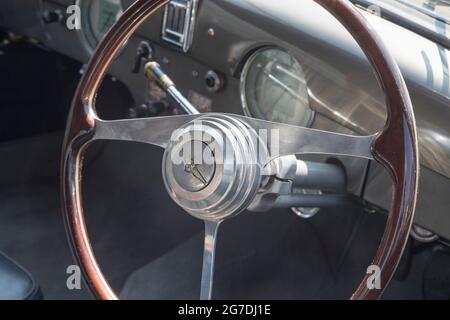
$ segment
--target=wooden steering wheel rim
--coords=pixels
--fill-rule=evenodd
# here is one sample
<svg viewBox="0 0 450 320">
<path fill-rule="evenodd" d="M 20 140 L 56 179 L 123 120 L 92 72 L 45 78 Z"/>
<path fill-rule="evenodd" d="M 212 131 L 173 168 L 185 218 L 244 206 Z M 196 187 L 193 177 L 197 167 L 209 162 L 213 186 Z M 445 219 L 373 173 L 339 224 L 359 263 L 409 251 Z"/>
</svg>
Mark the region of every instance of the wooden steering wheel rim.
<svg viewBox="0 0 450 320">
<path fill-rule="evenodd" d="M 367 285 L 370 275 L 366 274 L 351 299 L 376 299 L 380 297 L 396 270 L 408 238 L 414 215 L 416 200 L 419 168 L 416 126 L 412 106 L 407 88 L 397 64 L 377 34 L 358 10 L 347 0 L 313 0 L 327 10 L 349 31 L 360 46 L 376 72 L 377 78 L 387 97 L 388 120 L 385 127 L 375 140 L 372 147 L 374 158 L 388 169 L 394 184 L 392 205 L 382 240 L 372 263 L 380 268 L 381 289 L 369 289 Z M 69 115 L 62 156 L 61 179 L 62 206 L 71 247 L 77 261 L 81 268 L 88 287 L 95 297 L 101 299 L 117 299 L 118 297 L 105 278 L 98 265 L 89 239 L 85 222 L 81 193 L 81 171 L 83 154 L 95 130 L 95 97 L 100 84 L 113 60 L 126 42 L 143 22 L 169 1 L 167 0 L 137 0 L 121 17 L 106 36 L 93 55 L 81 80 L 72 103 L 72 107 Z"/>
</svg>

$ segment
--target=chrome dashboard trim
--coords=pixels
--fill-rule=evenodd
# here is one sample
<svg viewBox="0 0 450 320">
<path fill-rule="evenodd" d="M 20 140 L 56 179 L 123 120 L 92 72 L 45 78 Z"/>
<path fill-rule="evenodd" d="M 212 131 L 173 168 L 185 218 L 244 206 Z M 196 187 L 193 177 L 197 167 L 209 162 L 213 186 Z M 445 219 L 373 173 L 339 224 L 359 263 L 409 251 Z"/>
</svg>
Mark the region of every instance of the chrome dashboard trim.
<svg viewBox="0 0 450 320">
<path fill-rule="evenodd" d="M 197 13 L 198 5 L 198 0 L 184 0 L 187 2 L 181 2 L 178 0 L 172 0 L 166 5 L 164 9 L 163 22 L 161 32 L 161 36 L 162 40 L 181 48 L 185 53 L 188 52 L 192 44 L 194 34 L 196 17 Z M 168 27 L 168 15 L 170 6 L 182 7 L 185 11 L 184 24 L 183 29 L 183 33 L 176 32 Z M 177 41 L 168 36 L 171 34 L 180 37 L 180 41 Z"/>
</svg>

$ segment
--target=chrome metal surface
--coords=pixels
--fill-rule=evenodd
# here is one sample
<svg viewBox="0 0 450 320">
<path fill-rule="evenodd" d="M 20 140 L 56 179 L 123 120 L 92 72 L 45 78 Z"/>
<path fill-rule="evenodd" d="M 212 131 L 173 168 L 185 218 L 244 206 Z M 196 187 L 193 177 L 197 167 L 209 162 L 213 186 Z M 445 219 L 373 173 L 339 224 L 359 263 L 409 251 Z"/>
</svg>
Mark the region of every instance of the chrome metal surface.
<svg viewBox="0 0 450 320">
<path fill-rule="evenodd" d="M 315 216 L 320 210 L 320 208 L 316 207 L 317 208 L 305 207 L 292 207 L 291 210 L 294 213 L 298 216 L 304 219 L 309 219 Z M 301 189 L 296 191 L 297 194 L 310 195 L 314 195 L 318 196 L 322 195 L 322 191 L 320 190 L 313 190 Z"/>
<path fill-rule="evenodd" d="M 198 0 L 172 0 L 166 5 L 163 18 L 162 33 L 161 38 L 166 41 L 180 48 L 185 52 L 188 52 L 192 43 L 198 4 Z"/>
<path fill-rule="evenodd" d="M 214 113 L 176 116 L 168 117 L 160 117 L 140 119 L 118 120 L 108 121 L 97 119 L 94 140 L 112 140 L 141 142 L 159 146 L 165 148 L 169 142 L 175 130 L 192 121 L 206 115 L 212 118 L 222 116 L 241 121 L 260 134 L 272 133 L 272 139 L 279 142 L 268 146 L 269 152 L 269 158 L 267 162 L 280 156 L 300 154 L 321 154 L 347 156 L 368 159 L 373 159 L 371 152 L 371 146 L 374 136 L 356 136 L 336 133 L 266 121 L 243 116 Z"/>
<path fill-rule="evenodd" d="M 264 174 L 261 187 L 259 191 L 248 208 L 249 211 L 258 212 L 266 212 L 272 209 L 277 198 L 281 195 L 288 195 L 292 193 L 293 182 L 296 176 L 297 162 L 296 156 L 292 155 L 277 158 L 271 161 L 264 168 L 263 174 Z"/>
<path fill-rule="evenodd" d="M 170 140 L 172 135 L 175 130 L 189 122 L 196 119 L 199 115 L 180 115 L 182 116 L 135 119 L 108 121 L 96 119 L 94 140 L 108 140 L 125 141 L 145 143 L 165 148 Z"/>
<path fill-rule="evenodd" d="M 371 136 L 357 136 L 327 132 L 319 130 L 272 122 L 239 116 L 238 118 L 244 118 L 256 131 L 266 130 L 279 136 L 279 141 L 278 150 L 269 149 L 271 159 L 281 156 L 300 154 L 326 154 L 333 155 L 348 156 L 366 159 L 373 159 L 371 151 L 371 146 L 375 135 Z"/>
<path fill-rule="evenodd" d="M 326 153 L 344 156 L 351 156 L 368 159 L 372 159 L 371 146 L 373 140 L 375 136 L 367 136 L 361 137 L 345 135 L 339 135 L 327 132 L 316 130 L 310 131 L 306 128 L 294 125 L 283 125 L 279 123 L 271 122 L 248 117 L 244 117 L 237 115 L 231 116 L 240 119 L 255 129 L 260 134 L 271 134 L 270 139 L 274 139 L 277 142 L 268 146 L 269 154 L 269 158 L 267 162 L 280 156 L 283 156 L 303 153 L 316 154 Z M 145 66 L 147 77 L 156 79 L 170 96 L 174 99 L 177 104 L 189 114 L 199 114 L 198 110 L 179 92 L 173 82 L 164 72 L 156 62 L 150 62 Z M 315 139 L 317 138 L 322 142 L 329 151 L 313 150 L 308 139 Z M 308 151 L 301 149 L 308 144 Z M 338 135 L 342 140 L 338 141 Z M 318 135 L 313 138 L 311 135 Z M 331 150 L 333 147 L 338 149 Z"/>
<path fill-rule="evenodd" d="M 181 207 L 190 214 L 198 219 L 210 221 L 221 221 L 237 214 L 247 208 L 260 186 L 262 165 L 267 157 L 264 151 L 259 151 L 258 138 L 255 131 L 245 123 L 227 115 L 218 115 L 210 116 L 204 115 L 178 129 L 169 142 L 163 160 L 163 177 L 166 188 L 171 198 Z M 260 161 L 259 157 L 260 153 L 262 156 Z"/>
<path fill-rule="evenodd" d="M 216 240 L 218 232 L 219 227 L 221 222 L 209 221 L 205 221 L 205 229 L 204 246 L 203 261 L 202 270 L 201 285 L 200 300 L 211 300 L 212 296 L 212 292 L 213 286 L 215 254 L 216 244 Z"/>
<path fill-rule="evenodd" d="M 337 166 L 332 164 L 308 162 L 297 160 L 296 156 L 284 156 L 273 160 L 265 166 L 263 173 L 263 178 L 261 188 L 247 210 L 257 212 L 264 212 L 276 208 L 291 208 L 294 213 L 303 218 L 310 218 L 318 212 L 320 207 L 328 207 L 342 203 L 342 195 L 347 193 L 346 186 L 346 179 L 344 171 Z M 326 190 L 331 193 L 322 196 L 322 190 Z"/>
<path fill-rule="evenodd" d="M 293 181 L 296 176 L 298 159 L 293 155 L 289 155 L 291 156 L 286 156 L 277 158 L 271 161 L 265 166 L 264 171 L 264 175 L 268 176 L 272 176 L 278 179 L 286 181 L 288 180 Z"/>
<path fill-rule="evenodd" d="M 216 71 L 210 70 L 206 73 L 205 77 L 205 81 L 207 90 L 211 92 L 219 92 L 223 85 L 223 81 Z"/>
<path fill-rule="evenodd" d="M 327 132 L 233 115 L 211 113 L 203 114 L 128 120 L 105 121 L 97 119 L 94 140 L 109 140 L 132 141 L 150 144 L 166 148 L 163 160 L 163 176 L 166 189 L 173 200 L 187 212 L 197 218 L 208 221 L 221 221 L 237 214 L 249 207 L 255 211 L 265 211 L 268 205 L 261 209 L 257 202 L 265 203 L 263 195 L 257 195 L 264 175 L 270 175 L 272 171 L 279 175 L 278 184 L 271 184 L 271 193 L 290 195 L 297 171 L 297 160 L 293 154 L 316 154 L 341 155 L 372 159 L 371 147 L 374 136 L 360 137 Z M 266 166 L 271 160 L 280 159 L 284 156 L 291 156 L 293 166 L 287 167 L 283 165 Z M 196 145 L 200 145 L 200 156 L 195 155 Z"/>
<path fill-rule="evenodd" d="M 199 112 L 178 90 L 175 86 L 172 86 L 167 89 L 167 93 L 172 97 L 179 106 L 181 106 L 184 111 L 188 114 L 199 114 Z"/>
<path fill-rule="evenodd" d="M 189 192 L 197 192 L 207 187 L 210 183 L 214 176 L 216 168 L 215 162 L 207 163 L 202 159 L 203 157 L 213 159 L 214 157 L 212 151 L 208 145 L 202 142 L 198 141 L 196 142 L 200 144 L 200 152 L 195 152 L 192 154 L 183 154 L 183 150 L 194 150 L 195 146 L 191 142 L 187 142 L 188 146 L 181 146 L 180 154 L 182 161 L 178 164 L 173 165 L 173 176 L 176 182 L 180 187 Z"/>
<path fill-rule="evenodd" d="M 151 61 L 153 62 L 148 62 L 145 66 L 145 74 L 149 81 L 156 81 L 161 87 L 174 101 L 186 114 L 199 114 L 199 111 L 179 92 L 174 83 L 166 73 L 165 73 L 157 62 Z"/>
</svg>

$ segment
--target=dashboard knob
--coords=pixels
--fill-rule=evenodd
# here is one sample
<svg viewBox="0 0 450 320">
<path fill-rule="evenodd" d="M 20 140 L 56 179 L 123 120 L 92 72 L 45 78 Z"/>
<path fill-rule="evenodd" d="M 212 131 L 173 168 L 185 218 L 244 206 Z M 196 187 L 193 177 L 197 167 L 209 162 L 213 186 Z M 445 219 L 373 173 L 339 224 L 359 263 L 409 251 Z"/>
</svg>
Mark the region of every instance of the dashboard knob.
<svg viewBox="0 0 450 320">
<path fill-rule="evenodd" d="M 208 91 L 213 92 L 218 92 L 223 89 L 225 82 L 224 77 L 213 70 L 211 70 L 206 73 L 205 78 L 205 84 Z"/>
<path fill-rule="evenodd" d="M 59 10 L 49 11 L 51 10 L 47 10 L 42 13 L 42 19 L 45 24 L 49 24 L 61 22 L 64 20 L 64 16 L 62 12 Z"/>
</svg>

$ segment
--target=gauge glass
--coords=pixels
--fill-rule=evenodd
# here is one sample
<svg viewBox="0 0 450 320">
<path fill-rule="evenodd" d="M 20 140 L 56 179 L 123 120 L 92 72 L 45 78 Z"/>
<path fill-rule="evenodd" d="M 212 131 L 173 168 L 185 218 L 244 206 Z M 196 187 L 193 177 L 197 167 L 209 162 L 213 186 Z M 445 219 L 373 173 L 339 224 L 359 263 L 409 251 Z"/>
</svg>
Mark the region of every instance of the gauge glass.
<svg viewBox="0 0 450 320">
<path fill-rule="evenodd" d="M 298 61 L 285 50 L 274 48 L 265 48 L 258 51 L 251 56 L 244 67 L 241 79 L 241 96 L 244 113 L 249 116 L 271 121 L 284 123 L 301 126 L 310 126 L 314 117 L 314 113 L 310 108 L 307 85 L 304 72 Z"/>
<path fill-rule="evenodd" d="M 123 9 L 121 4 L 121 0 L 83 0 L 81 3 L 82 30 L 88 45 L 91 49 L 95 49 L 99 43 L 114 24 L 119 18 L 123 12 Z"/>
</svg>

